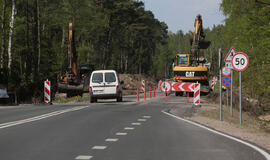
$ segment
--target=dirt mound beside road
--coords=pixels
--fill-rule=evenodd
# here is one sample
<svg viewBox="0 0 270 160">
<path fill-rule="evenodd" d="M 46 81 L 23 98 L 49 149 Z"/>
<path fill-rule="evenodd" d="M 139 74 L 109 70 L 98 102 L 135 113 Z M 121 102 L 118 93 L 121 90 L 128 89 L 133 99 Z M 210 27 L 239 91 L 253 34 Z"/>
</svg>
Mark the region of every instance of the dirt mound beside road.
<svg viewBox="0 0 270 160">
<path fill-rule="evenodd" d="M 140 90 L 141 93 L 141 85 L 142 80 L 145 80 L 146 87 L 146 91 L 153 90 L 157 84 L 157 83 L 154 77 L 146 76 L 147 75 L 135 74 L 119 74 L 119 77 L 120 81 L 124 81 L 123 90 L 123 94 L 126 95 L 133 95 L 137 93 L 137 88 L 139 88 Z"/>
</svg>

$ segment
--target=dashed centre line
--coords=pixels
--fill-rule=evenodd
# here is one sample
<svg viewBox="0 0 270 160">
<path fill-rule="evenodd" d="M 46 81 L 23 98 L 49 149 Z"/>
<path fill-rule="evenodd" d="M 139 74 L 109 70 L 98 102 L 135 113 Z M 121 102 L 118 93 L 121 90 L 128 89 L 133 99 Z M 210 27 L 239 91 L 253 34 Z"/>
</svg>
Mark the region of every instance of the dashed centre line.
<svg viewBox="0 0 270 160">
<path fill-rule="evenodd" d="M 103 150 L 107 148 L 107 146 L 95 146 L 91 148 L 94 150 Z"/>
<path fill-rule="evenodd" d="M 143 116 L 143 118 L 147 118 L 148 119 L 152 117 L 150 116 Z"/>
<path fill-rule="evenodd" d="M 118 132 L 117 134 L 116 132 L 116 135 L 121 136 L 127 135 L 127 133 Z"/>
<path fill-rule="evenodd" d="M 92 156 L 84 155 L 80 155 L 75 158 L 77 160 L 89 160 L 93 157 Z"/>
<path fill-rule="evenodd" d="M 104 141 L 110 142 L 114 142 L 118 141 L 118 138 L 109 138 Z"/>
<path fill-rule="evenodd" d="M 141 125 L 141 123 L 132 123 L 132 125 Z"/>
<path fill-rule="evenodd" d="M 139 119 L 136 121 L 144 122 L 147 120 L 145 119 Z"/>
<path fill-rule="evenodd" d="M 126 127 L 123 129 L 128 130 L 134 130 L 134 127 Z"/>
</svg>

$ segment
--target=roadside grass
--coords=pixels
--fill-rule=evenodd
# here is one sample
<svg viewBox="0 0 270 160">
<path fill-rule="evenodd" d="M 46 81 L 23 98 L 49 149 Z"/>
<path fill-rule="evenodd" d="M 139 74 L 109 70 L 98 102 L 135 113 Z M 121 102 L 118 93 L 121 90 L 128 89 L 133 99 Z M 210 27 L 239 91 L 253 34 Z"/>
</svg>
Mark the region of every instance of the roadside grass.
<svg viewBox="0 0 270 160">
<path fill-rule="evenodd" d="M 249 113 L 242 111 L 242 125 L 240 125 L 239 111 L 235 108 L 233 108 L 233 116 L 231 116 L 230 111 L 230 107 L 225 105 L 223 105 L 223 113 L 222 111 L 223 117 L 223 121 L 227 122 L 231 124 L 232 124 L 238 128 L 244 129 L 248 129 L 250 132 L 257 133 L 270 134 L 270 122 L 262 121 L 256 117 L 249 114 Z M 214 109 L 206 110 L 200 109 L 197 114 L 201 116 L 216 120 L 220 120 L 220 112 L 219 105 L 217 104 L 212 104 L 216 106 L 216 108 Z"/>
<path fill-rule="evenodd" d="M 64 98 L 52 101 L 54 102 L 52 103 L 61 103 L 76 102 L 85 102 L 89 101 L 89 97 L 88 97 L 74 96 L 76 97 Z"/>
</svg>

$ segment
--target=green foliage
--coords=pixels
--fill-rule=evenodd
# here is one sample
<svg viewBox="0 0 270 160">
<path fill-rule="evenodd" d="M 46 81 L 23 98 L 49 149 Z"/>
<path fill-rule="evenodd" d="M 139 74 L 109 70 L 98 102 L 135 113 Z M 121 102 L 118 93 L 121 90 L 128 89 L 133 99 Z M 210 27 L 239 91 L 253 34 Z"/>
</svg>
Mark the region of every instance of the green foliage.
<svg viewBox="0 0 270 160">
<path fill-rule="evenodd" d="M 48 0 L 21 0 L 16 3 L 17 14 L 15 20 L 12 48 L 12 67 L 9 83 L 9 88 L 19 93 L 27 93 L 29 96 L 19 95 L 19 100 L 30 100 L 33 95 L 42 96 L 42 91 L 43 81 L 46 79 L 52 80 L 52 84 L 56 84 L 57 76 L 60 72 L 65 70 L 67 66 L 67 48 L 68 22 L 73 21 L 76 48 L 79 56 L 78 60 L 78 64 L 93 64 L 96 69 L 114 69 L 121 73 L 141 73 L 154 75 L 157 71 L 152 67 L 156 56 L 156 50 L 157 46 L 165 43 L 167 36 L 167 25 L 156 19 L 151 11 L 145 11 L 143 2 L 135 0 L 66 0 L 57 1 Z M 38 66 L 38 22 L 37 7 L 40 7 L 40 37 L 41 41 L 40 46 L 41 53 L 40 64 L 40 71 L 37 70 Z M 7 1 L 6 8 L 6 45 L 8 42 L 8 36 L 11 7 L 11 2 Z M 7 51 L 5 51 L 4 58 L 4 67 L 7 67 Z M 0 6 L 2 9 L 2 0 Z M 39 6 L 36 5 L 39 1 Z M 4 33 L 0 32 L 1 36 Z"/>
</svg>

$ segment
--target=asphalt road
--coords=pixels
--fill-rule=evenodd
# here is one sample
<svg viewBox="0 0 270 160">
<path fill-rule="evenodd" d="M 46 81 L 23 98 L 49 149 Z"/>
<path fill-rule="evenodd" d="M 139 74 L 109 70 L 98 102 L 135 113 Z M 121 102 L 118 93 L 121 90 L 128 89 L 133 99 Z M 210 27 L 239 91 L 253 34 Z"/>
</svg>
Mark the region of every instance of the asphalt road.
<svg viewBox="0 0 270 160">
<path fill-rule="evenodd" d="M 161 111 L 168 111 L 173 108 L 178 107 L 181 109 L 182 117 L 189 116 L 192 111 L 191 105 L 185 103 L 184 98 L 170 96 L 168 102 L 164 102 L 164 97 L 155 98 L 141 103 L 136 103 L 136 97 L 126 97 L 122 103 L 118 103 L 114 101 L 100 101 L 95 104 L 79 104 L 57 105 L 48 106 L 44 105 L 36 106 L 32 105 L 16 107 L 0 107 L 0 160 L 69 160 L 80 159 L 103 160 L 197 160 L 260 160 L 266 159 L 262 154 L 248 146 L 233 140 L 165 114 Z"/>
</svg>

